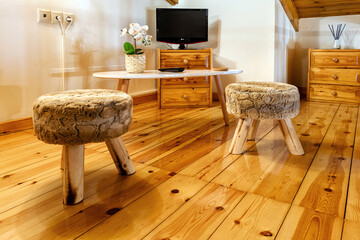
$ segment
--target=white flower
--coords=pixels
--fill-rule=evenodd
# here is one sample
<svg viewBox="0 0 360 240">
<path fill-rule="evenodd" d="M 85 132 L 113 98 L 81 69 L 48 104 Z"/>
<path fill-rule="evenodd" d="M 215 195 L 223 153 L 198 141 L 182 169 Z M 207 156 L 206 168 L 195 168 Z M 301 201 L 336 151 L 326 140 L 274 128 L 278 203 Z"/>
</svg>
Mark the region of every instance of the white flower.
<svg viewBox="0 0 360 240">
<path fill-rule="evenodd" d="M 151 35 L 146 35 L 145 39 L 147 40 L 145 41 L 151 41 L 152 37 Z"/>
<path fill-rule="evenodd" d="M 130 35 L 134 36 L 138 34 L 140 32 L 136 29 L 132 28 L 130 28 L 128 32 L 129 32 Z"/>
<path fill-rule="evenodd" d="M 138 41 L 142 41 L 143 39 L 143 35 L 141 33 L 137 33 L 134 37 L 134 39 Z"/>
<path fill-rule="evenodd" d="M 140 28 L 140 25 L 137 23 L 130 23 L 129 27 L 130 25 L 130 28 L 136 29 L 135 30 Z"/>
<path fill-rule="evenodd" d="M 146 25 L 144 25 L 140 27 L 140 31 L 142 34 L 146 34 L 146 31 L 148 31 L 148 26 Z"/>
<path fill-rule="evenodd" d="M 125 35 L 127 32 L 127 28 L 123 28 L 121 31 L 121 36 L 125 36 Z"/>
</svg>

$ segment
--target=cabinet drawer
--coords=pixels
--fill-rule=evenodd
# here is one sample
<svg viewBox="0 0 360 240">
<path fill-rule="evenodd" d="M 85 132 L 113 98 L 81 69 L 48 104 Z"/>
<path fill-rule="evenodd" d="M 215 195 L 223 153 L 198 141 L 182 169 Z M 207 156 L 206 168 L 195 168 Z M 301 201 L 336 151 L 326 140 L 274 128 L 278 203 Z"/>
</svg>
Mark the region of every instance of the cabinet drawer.
<svg viewBox="0 0 360 240">
<path fill-rule="evenodd" d="M 165 88 L 184 87 L 209 87 L 209 81 L 210 77 L 185 77 L 183 78 L 177 78 L 161 79 L 161 86 Z"/>
<path fill-rule="evenodd" d="M 312 52 L 311 55 L 311 66 L 314 67 L 360 67 L 359 64 L 359 59 L 360 53 L 358 52 Z"/>
<path fill-rule="evenodd" d="M 345 102 L 354 102 L 359 103 L 360 101 L 360 87 L 347 86 L 331 85 L 327 85 L 313 84 L 311 85 L 310 86 L 310 100 L 324 100 L 328 101 Z"/>
<path fill-rule="evenodd" d="M 326 68 L 311 68 L 310 71 L 310 83 L 327 84 L 348 85 L 356 86 L 360 86 L 360 70 L 356 69 L 346 69 Z"/>
<path fill-rule="evenodd" d="M 195 53 L 161 53 L 160 60 L 160 68 L 182 67 L 186 68 L 187 69 L 210 69 L 210 54 L 208 53 L 197 53 L 193 52 Z"/>
<path fill-rule="evenodd" d="M 181 88 L 179 89 L 162 89 L 161 92 L 161 104 L 163 107 L 178 106 L 209 106 L 210 104 L 209 88 Z"/>
</svg>

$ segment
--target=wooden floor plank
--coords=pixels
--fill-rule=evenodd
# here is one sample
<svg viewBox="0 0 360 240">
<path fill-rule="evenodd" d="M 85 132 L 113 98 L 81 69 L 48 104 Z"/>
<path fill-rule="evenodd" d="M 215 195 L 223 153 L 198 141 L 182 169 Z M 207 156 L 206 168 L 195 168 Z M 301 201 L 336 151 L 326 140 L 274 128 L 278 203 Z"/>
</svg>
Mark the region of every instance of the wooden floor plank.
<svg viewBox="0 0 360 240">
<path fill-rule="evenodd" d="M 215 230 L 246 193 L 220 186 L 216 184 L 210 183 L 203 189 L 186 203 L 177 211 L 156 228 L 147 236 L 143 239 L 192 239 L 197 240 L 204 239 L 208 239 Z"/>
<path fill-rule="evenodd" d="M 226 240 L 237 239 L 247 239 L 251 240 L 260 239 L 274 239 L 287 212 L 290 204 L 280 202 L 254 194 L 248 193 L 235 208 L 231 213 L 215 232 L 210 239 Z"/>
<path fill-rule="evenodd" d="M 246 154 L 241 157 L 212 181 L 243 191 L 248 191 L 277 200 L 290 203 L 292 200 L 315 154 L 339 105 L 323 105 L 317 106 L 312 104 L 308 104 L 303 107 L 300 116 L 293 120 L 294 126 L 297 131 L 305 151 L 305 156 L 299 156 L 291 155 L 287 149 L 280 130 L 277 128 L 268 135 Z"/>
<path fill-rule="evenodd" d="M 187 145 L 191 144 L 199 138 L 205 136 L 209 134 L 215 130 L 224 127 L 223 123 L 220 118 L 215 120 L 210 123 L 206 123 L 199 127 L 193 129 L 183 134 L 153 145 L 147 148 L 140 152 L 136 153 L 132 156 L 133 161 L 146 164 L 151 164 L 165 157 L 182 148 Z"/>
<path fill-rule="evenodd" d="M 295 240 L 299 239 L 304 240 L 340 240 L 341 236 L 343 220 L 342 218 L 337 217 L 318 212 L 298 206 L 292 206 L 276 238 L 280 240 Z"/>
<path fill-rule="evenodd" d="M 261 146 L 257 147 L 257 145 L 253 146 L 247 151 L 245 155 L 240 156 L 236 155 L 237 157 L 234 162 L 221 173 L 212 180 L 214 182 L 225 186 L 234 188 L 239 190 L 248 192 L 264 172 L 272 163 L 284 158 L 284 156 L 288 155 L 288 152 L 282 138 L 281 133 L 278 127 L 277 127 L 265 137 L 261 141 Z M 230 159 L 234 157 L 234 155 L 229 155 Z M 223 159 L 227 161 L 227 158 Z"/>
<path fill-rule="evenodd" d="M 196 109 L 197 108 L 187 111 L 174 110 L 170 109 L 170 111 L 163 112 L 160 119 L 158 115 L 153 115 L 158 117 L 150 117 L 151 121 L 144 121 L 144 118 L 140 121 L 143 126 L 138 128 L 135 123 L 131 128 L 123 137 L 124 141 L 130 143 L 140 138 L 146 140 L 149 135 L 155 135 L 154 133 L 161 132 L 164 136 L 167 131 L 185 126 L 188 127 L 190 123 L 195 124 L 200 120 L 211 116 L 211 114 L 219 115 L 219 114 L 216 108 L 204 108 Z"/>
<path fill-rule="evenodd" d="M 170 154 L 156 162 L 150 165 L 160 168 L 175 172 L 179 171 L 211 151 L 227 141 L 231 139 L 236 127 L 236 122 L 234 121 L 229 124 L 229 125 L 222 128 L 218 129 L 207 135 L 203 136 L 199 138 L 195 141 Z"/>
<path fill-rule="evenodd" d="M 0 153 L 0 174 L 2 175 L 19 168 L 28 166 L 29 165 L 34 164 L 40 161 L 45 161 L 49 158 L 56 156 L 60 157 L 61 151 L 61 145 L 52 145 L 46 144 L 38 140 L 33 135 L 32 142 L 24 145 L 22 147 L 12 148 L 8 150 L 5 150 Z"/>
<path fill-rule="evenodd" d="M 34 131 L 31 129 L 32 130 L 27 130 L 13 133 L 5 135 L 0 135 L 0 152 L 14 148 L 20 147 L 26 144 L 33 142 Z"/>
<path fill-rule="evenodd" d="M 358 238 L 360 217 L 360 116 L 355 130 L 358 105 L 337 104 L 302 101 L 300 112 L 293 122 L 305 150 L 305 156 L 294 156 L 289 154 L 279 128 L 270 120 L 262 122 L 255 141 L 248 141 L 244 155 L 230 155 L 228 151 L 235 125 L 233 117 L 230 126 L 224 126 L 221 110 L 218 104 L 210 108 L 176 109 L 158 109 L 155 102 L 135 105 L 132 127 L 123 137 L 137 172 L 130 176 L 119 176 L 104 142 L 85 145 L 85 199 L 79 205 L 63 206 L 60 162 L 61 146 L 45 144 L 37 139 L 32 130 L 0 136 L 0 239 L 124 239 L 211 239 L 341 239 Z M 348 197 L 343 221 L 347 187 Z M 355 138 L 355 143 L 350 142 Z"/>
<path fill-rule="evenodd" d="M 360 112 L 359 112 L 357 120 L 356 134 L 352 161 L 352 165 L 349 186 L 348 195 L 346 209 L 346 214 L 345 218 L 351 221 L 360 222 Z"/>
<path fill-rule="evenodd" d="M 321 212 L 341 217 L 344 216 L 350 167 L 354 143 L 354 138 L 356 122 L 352 120 L 357 118 L 358 111 L 358 107 L 341 105 L 324 139 L 294 200 L 294 204 Z"/>
<path fill-rule="evenodd" d="M 27 239 L 45 239 L 60 238 L 72 239 L 81 234 L 90 228 L 110 217 L 115 213 L 126 206 L 133 201 L 163 182 L 170 178 L 169 172 L 151 167 L 146 167 L 131 176 L 119 176 L 115 167 L 110 166 L 101 170 L 85 176 L 85 182 L 84 201 L 79 204 L 72 206 L 66 206 L 62 204 L 62 192 L 60 187 L 31 200 L 0 215 L 0 233 L 4 239 L 9 239 L 13 237 L 20 236 Z"/>
<path fill-rule="evenodd" d="M 60 163 L 59 158 L 55 157 L 40 165 L 43 167 L 50 167 L 50 169 L 44 169 L 40 168 L 32 172 L 37 174 L 28 176 L 20 179 L 18 176 L 20 177 L 27 173 L 31 173 L 31 169 L 24 168 L 19 172 L 13 172 L 8 175 L 9 176 L 1 181 L 11 182 L 8 186 L 1 190 L 0 205 L 0 213 L 5 211 L 48 192 L 54 189 L 62 187 L 62 172 L 60 169 Z M 91 154 L 87 156 L 87 161 L 85 167 L 85 176 L 107 166 L 110 166 L 116 169 L 108 153 L 97 153 L 95 154 Z M 134 166 L 139 169 L 140 164 Z"/>
<path fill-rule="evenodd" d="M 208 181 L 210 181 L 225 169 L 232 163 L 240 157 L 240 155 L 234 155 L 229 153 L 229 148 L 231 143 L 231 139 L 226 142 L 213 150 L 210 153 L 206 154 L 193 163 L 188 166 L 184 169 L 180 171 L 180 173 L 186 175 L 194 177 Z M 251 148 L 257 141 L 261 139 L 272 130 L 276 125 L 275 121 L 269 120 L 261 121 L 256 137 L 256 141 L 247 141 L 245 149 L 247 150 Z M 243 169 L 249 168 L 250 167 L 245 165 Z M 247 153 L 245 159 L 249 154 L 251 153 Z M 243 162 L 247 162 L 246 160 Z M 236 175 L 237 173 L 233 173 Z"/>
<path fill-rule="evenodd" d="M 139 153 L 146 149 L 157 146 L 165 142 L 188 133 L 189 132 L 204 125 L 211 127 L 212 125 L 217 123 L 217 128 L 223 126 L 218 123 L 222 116 L 220 112 L 215 109 L 207 109 L 206 111 L 202 111 L 192 117 L 182 118 L 180 117 L 175 119 L 175 123 L 171 121 L 164 124 L 156 124 L 152 127 L 148 126 L 148 128 L 142 132 L 139 133 L 130 131 L 122 136 L 127 148 L 130 153 L 133 154 Z M 103 147 L 103 149 L 96 149 L 102 151 L 107 151 L 106 147 Z"/>
<path fill-rule="evenodd" d="M 149 233 L 153 229 L 174 212 L 207 184 L 206 182 L 178 174 L 172 178 L 160 185 L 155 189 L 114 215 L 110 218 L 79 237 L 79 239 L 140 239 Z"/>
<path fill-rule="evenodd" d="M 360 222 L 354 222 L 349 220 L 345 220 L 344 225 L 343 233 L 342 238 L 342 240 L 356 240 L 360 239 Z"/>
<path fill-rule="evenodd" d="M 203 137 L 224 126 L 222 121 L 221 115 L 218 115 L 217 118 L 204 120 L 201 125 L 193 124 L 188 124 L 192 127 L 179 128 L 175 131 L 165 137 L 160 137 L 157 139 L 153 138 L 146 140 L 142 140 L 138 142 L 132 143 L 128 145 L 130 150 L 136 152 L 132 156 L 133 161 L 142 163 L 147 164 L 151 164 L 182 148 L 186 146 L 191 144 L 199 138 Z M 144 146 L 139 150 L 135 149 L 140 146 Z"/>
</svg>

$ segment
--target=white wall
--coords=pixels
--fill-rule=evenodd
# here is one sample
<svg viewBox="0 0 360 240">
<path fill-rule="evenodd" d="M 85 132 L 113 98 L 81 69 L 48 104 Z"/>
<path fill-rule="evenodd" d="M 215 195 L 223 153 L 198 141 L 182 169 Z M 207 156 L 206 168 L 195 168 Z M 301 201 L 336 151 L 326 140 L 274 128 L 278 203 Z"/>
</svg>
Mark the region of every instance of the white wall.
<svg viewBox="0 0 360 240">
<path fill-rule="evenodd" d="M 224 86 L 232 82 L 248 80 L 261 81 L 274 81 L 274 45 L 275 35 L 274 31 L 275 21 L 275 5 L 274 1 L 264 0 L 251 1 L 245 0 L 228 0 L 224 1 L 212 0 L 180 0 L 178 7 L 201 8 L 209 8 L 209 43 L 195 44 L 193 48 L 209 47 L 213 48 L 214 58 L 214 67 L 224 66 L 241 69 L 245 72 L 237 76 L 230 76 L 222 78 Z"/>
<path fill-rule="evenodd" d="M 296 35 L 295 60 L 294 65 L 294 72 L 293 76 L 295 85 L 306 88 L 307 78 L 307 67 L 308 61 L 307 56 L 308 52 L 308 48 L 314 48 L 327 49 L 332 48 L 333 42 L 333 38 L 328 27 L 328 24 L 336 25 L 342 23 L 347 25 L 341 38 L 341 44 L 342 48 L 353 49 L 351 48 L 360 49 L 360 15 L 354 15 L 352 16 L 329 17 L 319 18 L 306 18 L 300 20 L 300 27 L 299 31 Z"/>
<path fill-rule="evenodd" d="M 126 38 L 120 38 L 120 30 L 131 22 L 146 23 L 150 24 L 150 34 L 155 34 L 155 23 L 152 15 L 156 7 L 169 7 L 168 3 L 164 0 L 78 0 L 74 1 L 70 0 L 53 1 L 45 0 L 0 0 L 0 122 L 32 116 L 32 104 L 35 98 L 49 92 L 61 90 L 60 51 L 60 27 L 56 24 L 40 24 L 36 22 L 36 8 L 42 8 L 75 13 L 75 21 L 73 26 L 68 30 L 66 38 L 66 60 L 68 89 L 85 88 L 117 88 L 116 80 L 100 80 L 92 77 L 92 73 L 95 71 L 124 69 L 124 56 L 122 46 Z M 136 80 L 131 83 L 129 90 L 130 94 L 155 91 L 156 85 L 154 80 Z M 152 70 L 155 66 L 155 50 L 158 45 L 154 44 L 146 48 L 147 58 L 147 68 Z"/>
<path fill-rule="evenodd" d="M 295 51 L 296 34 L 281 5 L 279 1 L 275 0 L 276 7 L 275 10 L 275 44 L 274 67 L 274 81 L 279 82 L 290 83 L 294 83 L 293 74 L 293 70 Z"/>
<path fill-rule="evenodd" d="M 64 0 L 60 1 L 38 0 L 0 0 L 0 122 L 32 116 L 32 103 L 34 99 L 41 95 L 49 92 L 61 90 L 60 51 L 60 30 L 58 25 L 40 24 L 36 23 L 36 8 L 42 8 L 75 13 L 75 21 L 73 26 L 68 30 L 66 38 L 66 55 L 67 83 L 68 89 L 85 88 L 116 88 L 117 80 L 104 80 L 93 78 L 92 73 L 97 71 L 114 70 L 124 70 L 124 54 L 122 48 L 125 39 L 120 37 L 120 29 L 127 26 L 131 22 L 147 23 L 150 28 L 150 34 L 155 35 L 155 7 L 171 7 L 165 0 Z M 248 80 L 263 81 L 283 81 L 283 77 L 277 78 L 285 64 L 280 64 L 275 73 L 275 59 L 281 58 L 281 50 L 275 58 L 275 1 L 264 0 L 251 1 L 243 0 L 229 0 L 221 2 L 217 0 L 180 0 L 179 7 L 209 8 L 209 42 L 190 46 L 194 48 L 204 48 L 211 47 L 214 51 L 214 66 L 226 66 L 234 68 L 244 69 L 244 73 L 237 76 L 227 76 L 223 78 L 224 86 L 231 82 Z M 155 80 L 136 80 L 131 82 L 129 91 L 132 95 L 155 91 L 156 85 Z M 159 43 L 155 43 L 146 49 L 147 59 L 147 69 L 154 69 L 156 60 L 155 51 L 157 47 L 167 48 L 167 44 Z M 287 31 L 277 36 L 286 45 L 289 41 Z M 279 44 L 277 51 L 284 46 Z"/>
</svg>

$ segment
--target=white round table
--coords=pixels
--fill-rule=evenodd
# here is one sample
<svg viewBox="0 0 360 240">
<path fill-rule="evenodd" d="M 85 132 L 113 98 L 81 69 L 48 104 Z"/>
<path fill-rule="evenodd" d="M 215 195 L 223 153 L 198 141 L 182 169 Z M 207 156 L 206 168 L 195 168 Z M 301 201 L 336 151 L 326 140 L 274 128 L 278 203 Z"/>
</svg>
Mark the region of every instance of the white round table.
<svg viewBox="0 0 360 240">
<path fill-rule="evenodd" d="M 186 70 L 182 72 L 161 72 L 157 70 L 146 70 L 142 73 L 129 73 L 125 71 L 118 71 L 98 72 L 93 74 L 94 77 L 109 79 L 117 79 L 119 80 L 117 89 L 127 93 L 129 85 L 130 79 L 149 79 L 172 78 L 194 77 L 199 76 L 214 76 L 214 78 L 222 110 L 225 123 L 227 126 L 229 123 L 229 119 L 228 114 L 226 108 L 225 97 L 220 78 L 221 75 L 230 75 L 239 74 L 243 72 L 243 70 L 231 69 L 226 71 L 202 70 Z"/>
</svg>

